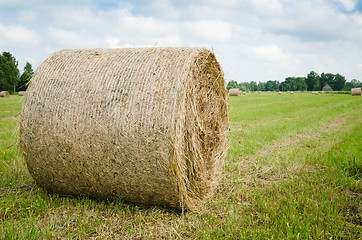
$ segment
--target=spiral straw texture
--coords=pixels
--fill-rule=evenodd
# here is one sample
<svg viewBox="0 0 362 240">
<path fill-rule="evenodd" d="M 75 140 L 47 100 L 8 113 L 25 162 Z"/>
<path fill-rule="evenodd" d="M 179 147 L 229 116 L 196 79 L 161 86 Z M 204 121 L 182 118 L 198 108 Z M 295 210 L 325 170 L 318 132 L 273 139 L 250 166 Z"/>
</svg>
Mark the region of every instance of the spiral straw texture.
<svg viewBox="0 0 362 240">
<path fill-rule="evenodd" d="M 164 205 L 179 209 L 198 209 L 213 193 L 221 173 L 226 154 L 228 121 L 227 97 L 222 70 L 213 53 L 203 48 L 127 48 L 125 49 L 94 49 L 62 50 L 54 53 L 38 67 L 32 79 L 26 94 L 20 121 L 19 143 L 30 173 L 38 185 L 50 191 L 68 195 L 84 195 L 105 198 L 121 198 L 127 201 L 156 205 Z"/>
</svg>

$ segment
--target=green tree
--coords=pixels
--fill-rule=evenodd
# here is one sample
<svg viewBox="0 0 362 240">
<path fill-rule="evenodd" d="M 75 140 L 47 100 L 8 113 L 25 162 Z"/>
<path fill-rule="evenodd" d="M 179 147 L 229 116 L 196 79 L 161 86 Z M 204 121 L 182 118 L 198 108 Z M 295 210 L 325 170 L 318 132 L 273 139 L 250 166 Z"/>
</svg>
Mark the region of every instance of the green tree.
<svg viewBox="0 0 362 240">
<path fill-rule="evenodd" d="M 257 90 L 260 91 L 265 91 L 265 83 L 263 82 L 259 82 L 257 86 Z"/>
<path fill-rule="evenodd" d="M 33 73 L 32 65 L 28 62 L 27 62 L 24 68 L 24 71 L 20 77 L 20 78 L 17 84 L 17 91 L 26 91 L 28 86 L 28 82 L 29 82 L 34 72 Z"/>
<path fill-rule="evenodd" d="M 279 91 L 279 82 L 275 80 L 275 81 L 270 80 L 266 82 L 265 86 L 265 90 L 268 91 Z"/>
<path fill-rule="evenodd" d="M 336 88 L 335 83 L 335 75 L 331 73 L 322 73 L 320 79 L 320 84 L 319 84 L 321 89 L 314 89 L 317 90 L 321 90 L 326 84 L 327 82 L 330 85 L 333 90 L 337 90 L 334 88 Z"/>
<path fill-rule="evenodd" d="M 345 84 L 345 88 L 343 89 L 347 90 L 351 90 L 351 88 L 355 88 L 360 87 L 362 86 L 362 83 L 358 80 L 356 79 L 352 79 L 350 82 L 346 82 Z"/>
<path fill-rule="evenodd" d="M 312 71 L 307 75 L 307 78 L 305 80 L 306 86 L 308 91 L 312 91 L 314 87 L 317 83 L 319 83 L 320 76 L 319 78 L 319 76 L 316 72 Z"/>
<path fill-rule="evenodd" d="M 345 77 L 339 74 L 336 74 L 334 77 L 334 88 L 332 87 L 334 90 L 339 91 L 343 89 L 341 88 L 344 88 L 346 81 Z"/>
<path fill-rule="evenodd" d="M 255 81 L 251 81 L 250 84 L 250 90 L 253 91 L 258 91 L 258 86 L 256 82 Z"/>
<path fill-rule="evenodd" d="M 239 85 L 238 85 L 240 90 L 244 91 L 248 91 L 249 89 L 249 83 L 241 82 L 243 83 L 239 83 Z"/>
<path fill-rule="evenodd" d="M 290 86 L 289 82 L 283 81 L 285 82 L 282 82 L 279 86 L 279 90 L 282 91 L 290 91 L 291 90 L 291 86 Z"/>
<path fill-rule="evenodd" d="M 228 82 L 227 87 L 228 90 L 234 88 L 239 88 L 238 83 L 236 81 L 232 80 Z"/>
<path fill-rule="evenodd" d="M 15 58 L 10 52 L 3 52 L 0 56 L 0 91 L 7 90 L 5 91 L 13 92 L 14 88 L 14 87 L 18 81 L 19 77 L 18 63 Z"/>
</svg>

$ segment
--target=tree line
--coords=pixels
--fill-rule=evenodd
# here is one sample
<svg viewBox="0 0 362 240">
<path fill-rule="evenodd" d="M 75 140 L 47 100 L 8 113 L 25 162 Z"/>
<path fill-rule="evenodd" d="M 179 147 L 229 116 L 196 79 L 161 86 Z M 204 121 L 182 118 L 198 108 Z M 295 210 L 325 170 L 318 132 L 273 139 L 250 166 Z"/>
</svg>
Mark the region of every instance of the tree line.
<svg viewBox="0 0 362 240">
<path fill-rule="evenodd" d="M 18 68 L 18 62 L 14 56 L 9 52 L 3 52 L 0 56 L 0 91 L 7 91 L 11 92 L 26 91 L 29 82 L 33 74 L 32 66 L 28 61 L 25 66 L 22 75 Z"/>
<path fill-rule="evenodd" d="M 345 90 L 349 90 L 356 87 L 361 87 L 362 83 L 356 79 L 352 79 L 350 82 L 346 82 L 345 77 L 339 74 L 325 73 L 321 73 L 320 75 L 313 71 L 312 71 L 305 77 L 287 77 L 284 81 L 280 82 L 276 80 L 270 80 L 266 82 L 260 82 L 258 83 L 254 81 L 248 82 L 237 83 L 236 81 L 232 80 L 227 83 L 227 89 L 238 88 L 243 91 L 321 91 L 323 87 L 327 84 L 335 91 Z"/>
</svg>

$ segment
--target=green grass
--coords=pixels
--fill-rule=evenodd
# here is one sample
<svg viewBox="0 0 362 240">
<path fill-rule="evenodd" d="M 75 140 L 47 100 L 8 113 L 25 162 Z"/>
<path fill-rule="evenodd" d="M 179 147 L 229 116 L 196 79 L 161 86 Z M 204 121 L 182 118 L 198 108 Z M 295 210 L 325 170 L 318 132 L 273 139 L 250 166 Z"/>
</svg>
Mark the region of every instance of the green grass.
<svg viewBox="0 0 362 240">
<path fill-rule="evenodd" d="M 309 93 L 300 93 L 279 95 L 275 93 L 263 93 L 229 98 L 230 116 L 229 147 L 224 173 L 214 197 L 205 206 L 200 212 L 187 212 L 183 214 L 166 209 L 125 203 L 121 200 L 114 201 L 64 197 L 38 189 L 27 170 L 16 144 L 17 138 L 17 120 L 21 107 L 21 97 L 0 98 L 0 239 L 86 239 L 90 238 L 107 239 L 123 238 L 128 239 L 316 239 L 362 239 L 362 117 L 362 98 L 343 94 L 327 94 L 313 95 Z"/>
</svg>

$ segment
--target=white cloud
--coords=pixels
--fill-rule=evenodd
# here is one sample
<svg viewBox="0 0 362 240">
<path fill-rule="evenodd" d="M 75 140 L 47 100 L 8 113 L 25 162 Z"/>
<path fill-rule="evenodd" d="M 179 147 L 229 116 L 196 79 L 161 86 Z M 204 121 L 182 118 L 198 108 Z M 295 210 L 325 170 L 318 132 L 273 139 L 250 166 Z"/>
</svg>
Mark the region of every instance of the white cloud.
<svg viewBox="0 0 362 240">
<path fill-rule="evenodd" d="M 345 9 L 345 10 L 350 11 L 354 10 L 356 6 L 357 2 L 356 0 L 336 0 L 341 3 Z"/>
<path fill-rule="evenodd" d="M 124 47 L 163 46 L 201 46 L 213 48 L 228 78 L 240 81 L 266 81 L 270 79 L 281 80 L 288 76 L 304 75 L 312 70 L 328 72 L 337 72 L 346 75 L 347 80 L 353 78 L 362 80 L 362 73 L 360 55 L 362 51 L 362 13 L 355 11 L 357 0 L 307 0 L 301 1 L 279 0 L 200 0 L 196 1 L 186 0 L 160 0 L 150 1 L 136 0 L 110 1 L 90 0 L 56 0 L 52 1 L 38 0 L 30 0 L 26 2 L 18 0 L 0 0 L 0 50 L 10 51 L 24 63 L 31 59 L 35 67 L 52 52 L 63 48 Z"/>
<path fill-rule="evenodd" d="M 280 1 L 278 0 L 253 0 L 255 1 L 250 1 L 250 2 L 253 7 L 257 12 L 259 14 L 263 16 L 269 16 L 282 15 L 283 13 L 283 7 Z"/>
<path fill-rule="evenodd" d="M 203 20 L 194 22 L 189 22 L 185 23 L 186 31 L 188 30 L 191 35 L 190 36 L 190 37 L 195 39 L 199 38 L 199 39 L 204 41 L 207 40 L 207 41 L 212 43 L 219 42 L 224 42 L 230 40 L 231 36 L 231 24 L 228 23 L 223 21 L 217 20 Z"/>
<path fill-rule="evenodd" d="M 121 47 L 120 43 L 120 39 L 116 38 L 118 37 L 107 36 L 104 41 L 105 41 L 107 47 L 112 48 L 119 48 Z"/>
<path fill-rule="evenodd" d="M 202 0 L 200 1 L 204 4 L 211 4 L 215 6 L 229 7 L 233 7 L 239 4 L 240 3 L 239 0 Z"/>
<path fill-rule="evenodd" d="M 63 48 L 93 48 L 98 46 L 100 42 L 99 38 L 94 37 L 94 36 L 89 34 L 85 31 L 69 31 L 59 28 L 54 28 L 52 27 L 47 30 L 50 36 L 50 38 L 58 45 Z"/>
<path fill-rule="evenodd" d="M 0 42 L 2 46 L 10 45 L 12 44 L 16 44 L 22 46 L 31 47 L 36 45 L 40 43 L 40 38 L 35 31 L 30 30 L 22 26 L 18 25 L 12 25 L 6 26 L 0 23 Z"/>
<path fill-rule="evenodd" d="M 275 44 L 270 44 L 272 45 L 267 45 L 255 47 L 253 47 L 253 50 L 256 56 L 261 59 L 275 62 L 279 61 L 283 61 L 287 60 L 287 56 L 283 53 L 281 48 L 277 45 Z"/>
</svg>

